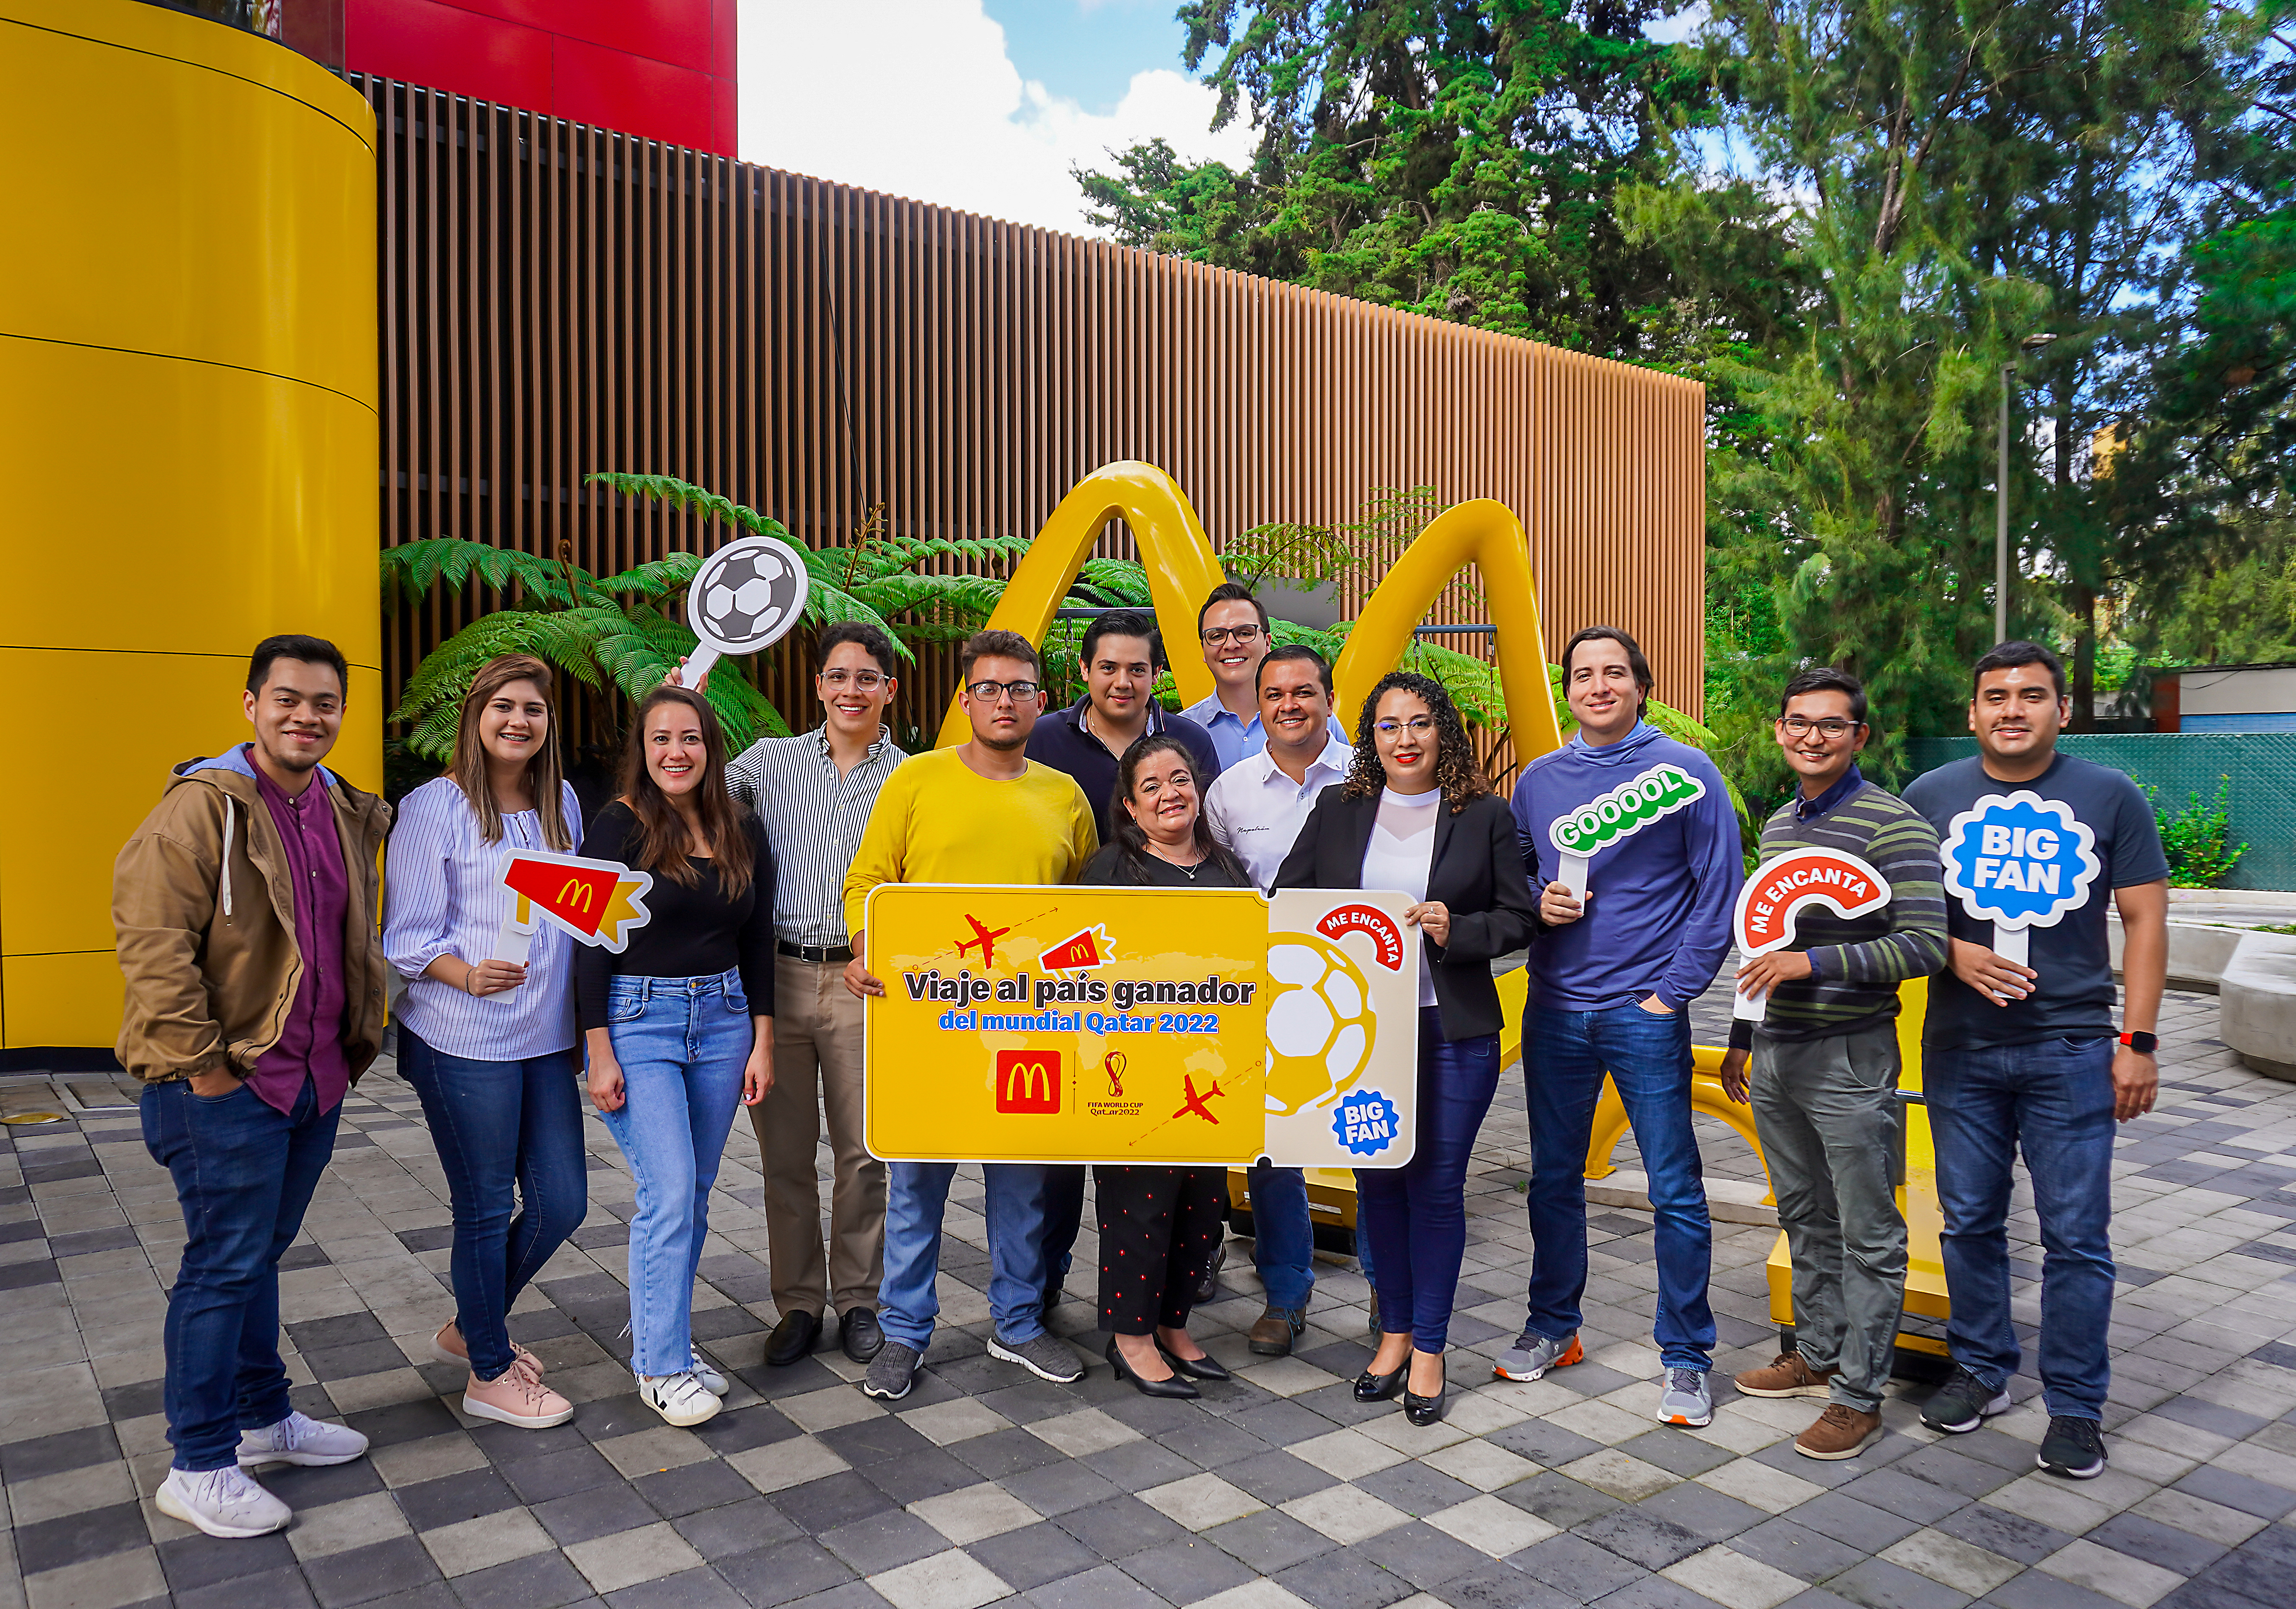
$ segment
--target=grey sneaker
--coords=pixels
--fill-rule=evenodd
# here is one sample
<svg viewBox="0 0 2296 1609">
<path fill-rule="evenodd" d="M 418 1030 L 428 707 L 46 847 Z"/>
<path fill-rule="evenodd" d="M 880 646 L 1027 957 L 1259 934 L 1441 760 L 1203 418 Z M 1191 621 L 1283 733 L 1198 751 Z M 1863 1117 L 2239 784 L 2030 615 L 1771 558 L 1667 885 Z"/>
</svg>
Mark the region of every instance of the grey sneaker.
<svg viewBox="0 0 2296 1609">
<path fill-rule="evenodd" d="M 1529 1382 L 1542 1378 L 1550 1369 L 1570 1366 L 1583 1360 L 1584 1350 L 1576 1334 L 1561 1340 L 1550 1339 L 1527 1328 L 1510 1349 L 1501 1354 L 1495 1364 L 1495 1376 L 1513 1381 Z"/>
<path fill-rule="evenodd" d="M 1965 1369 L 1956 1367 L 1954 1373 L 1923 1408 L 1922 1419 L 1926 1427 L 1943 1433 L 1958 1434 L 1976 1430 L 1985 1418 L 2005 1413 L 2013 1406 L 2011 1395 L 2005 1389 L 1997 1391 L 1986 1386 Z"/>
<path fill-rule="evenodd" d="M 1056 1383 L 1070 1383 L 1081 1378 L 1086 1369 L 1072 1350 L 1049 1334 L 1042 1333 L 1027 1342 L 1011 1342 L 993 1337 L 987 1348 L 990 1357 L 1017 1364 L 1043 1379 Z"/>
<path fill-rule="evenodd" d="M 1711 1423 L 1713 1408 L 1709 1374 L 1704 1370 L 1673 1367 L 1667 1371 L 1655 1418 L 1661 1423 L 1693 1428 L 1708 1426 Z"/>
<path fill-rule="evenodd" d="M 865 1396 L 886 1400 L 897 1400 L 906 1396 L 913 1387 L 914 1374 L 922 1363 L 922 1351 L 888 1337 L 871 1363 L 861 1387 Z"/>
</svg>

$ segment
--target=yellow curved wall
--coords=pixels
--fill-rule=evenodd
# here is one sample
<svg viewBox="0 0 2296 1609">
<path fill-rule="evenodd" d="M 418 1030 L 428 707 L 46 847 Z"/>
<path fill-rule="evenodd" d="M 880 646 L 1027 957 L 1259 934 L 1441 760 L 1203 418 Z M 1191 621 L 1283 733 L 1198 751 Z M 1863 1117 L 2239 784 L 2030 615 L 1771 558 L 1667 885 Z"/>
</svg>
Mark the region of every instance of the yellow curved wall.
<svg viewBox="0 0 2296 1609">
<path fill-rule="evenodd" d="M 0 482 L 8 491 L 0 538 L 0 744 L 12 776 L 0 793 L 0 1050 L 20 1063 L 37 1047 L 108 1047 L 116 1036 L 120 995 L 108 914 L 111 860 L 176 763 L 244 739 L 239 697 L 249 649 L 264 635 L 302 630 L 332 639 L 353 666 L 345 729 L 330 764 L 363 788 L 381 785 L 381 633 L 376 577 L 377 405 L 374 130 L 363 98 L 313 62 L 259 37 L 131 0 L 0 0 L 0 207 L 11 240 L 0 257 Z"/>
</svg>

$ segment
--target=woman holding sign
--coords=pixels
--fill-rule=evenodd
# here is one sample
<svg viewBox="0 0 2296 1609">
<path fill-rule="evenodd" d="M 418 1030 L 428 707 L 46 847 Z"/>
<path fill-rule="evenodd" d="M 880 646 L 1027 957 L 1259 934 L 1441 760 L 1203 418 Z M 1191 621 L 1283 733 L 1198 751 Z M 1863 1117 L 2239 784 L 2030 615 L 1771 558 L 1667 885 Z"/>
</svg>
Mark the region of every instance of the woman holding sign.
<svg viewBox="0 0 2296 1609">
<path fill-rule="evenodd" d="M 1509 810 L 1483 777 L 1453 702 L 1437 682 L 1415 673 L 1394 672 L 1381 679 L 1363 707 L 1349 777 L 1320 795 L 1275 880 L 1275 888 L 1401 890 L 1414 900 L 1405 918 L 1423 935 L 1416 1150 L 1401 1169 L 1357 1170 L 1358 1233 L 1370 1236 L 1380 1316 L 1385 1325 L 1374 1360 L 1355 1383 L 1357 1400 L 1385 1400 L 1400 1391 L 1411 1423 L 1429 1426 L 1444 1417 L 1447 1329 L 1465 1245 L 1464 1183 L 1472 1145 L 1496 1091 L 1503 1015 L 1488 963 L 1528 942 L 1536 919 Z"/>
<path fill-rule="evenodd" d="M 551 669 L 537 657 L 509 654 L 482 666 L 463 702 L 450 771 L 406 795 L 387 847 L 382 941 L 390 963 L 408 982 L 398 1007 L 399 1070 L 419 1096 L 447 1181 L 454 1218 L 451 1275 L 457 1315 L 431 1338 L 434 1356 L 470 1369 L 463 1402 L 470 1416 L 533 1429 L 570 1420 L 573 1405 L 543 1383 L 541 1361 L 509 1338 L 505 1317 L 520 1293 L 586 1216 L 586 1175 L 577 1091 L 571 940 L 545 924 L 520 962 L 497 958 L 512 896 L 500 881 L 504 850 L 570 850 L 582 830 L 578 803 L 562 777 L 554 727 Z"/>
<path fill-rule="evenodd" d="M 1189 1312 L 1224 1232 L 1225 1168 L 1095 1165 L 1095 1173 L 1102 1260 L 1099 1288 L 1102 1327 L 1111 1332 L 1105 1356 L 1113 1372 L 1152 1397 L 1196 1398 L 1193 1380 L 1227 1380 L 1230 1375 L 1187 1334 Z M 1112 841 L 1090 860 L 1078 881 L 1091 885 L 1175 888 L 1250 888 L 1255 885 L 1239 859 L 1214 841 L 1201 812 L 1198 758 L 1177 736 L 1154 732 L 1130 743 L 1120 759 L 1111 818 Z"/>
<path fill-rule="evenodd" d="M 707 1232 L 707 1204 L 737 1104 L 755 1105 L 771 1084 L 774 996 L 773 861 L 757 816 L 736 808 L 725 784 L 725 743 L 716 718 L 701 694 L 666 684 L 645 697 L 634 722 L 617 798 L 604 809 L 581 847 L 584 857 L 619 862 L 651 874 L 650 922 L 633 932 L 621 953 L 586 947 L 577 964 L 577 1006 L 589 1058 L 588 1093 L 628 1162 L 637 1194 L 628 1246 L 633 1364 L 643 1400 L 673 1426 L 696 1424 L 717 1414 L 727 1383 L 695 1350 L 691 1334 L 691 1294 Z"/>
</svg>

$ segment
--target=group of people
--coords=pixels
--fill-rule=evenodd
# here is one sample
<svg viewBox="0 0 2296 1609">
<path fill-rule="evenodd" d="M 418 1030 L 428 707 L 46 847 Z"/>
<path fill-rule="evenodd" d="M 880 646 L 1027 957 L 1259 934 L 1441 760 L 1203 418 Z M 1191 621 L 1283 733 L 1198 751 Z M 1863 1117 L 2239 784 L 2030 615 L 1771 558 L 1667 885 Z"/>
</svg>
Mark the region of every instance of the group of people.
<svg viewBox="0 0 2296 1609">
<path fill-rule="evenodd" d="M 729 1384 L 693 1343 L 690 1309 L 717 1172 L 737 1105 L 750 1110 L 764 1177 L 776 1368 L 808 1358 L 830 1321 L 871 1397 L 905 1397 L 931 1346 L 950 1163 L 881 1162 L 862 1141 L 866 898 L 888 882 L 1401 890 L 1422 948 L 1416 1145 L 1406 1166 L 1358 1172 L 1358 1245 L 1377 1344 L 1353 1391 L 1430 1425 L 1445 1414 L 1447 1332 L 1465 1245 L 1464 1177 L 1501 1072 L 1495 961 L 1529 950 L 1523 1059 L 1534 1154 L 1528 1322 L 1496 1373 L 1523 1381 L 1575 1363 L 1588 1262 L 1582 1164 L 1603 1078 L 1615 1083 L 1642 1152 L 1655 1211 L 1661 1422 L 1711 1422 L 1710 1227 L 1692 1121 L 1689 1007 L 1721 968 L 1745 864 L 1729 789 L 1706 756 L 1648 723 L 1649 664 L 1625 632 L 1589 627 L 1560 656 L 1576 734 L 1498 796 L 1440 684 L 1398 671 L 1372 689 L 1351 735 L 1334 717 L 1331 669 L 1312 648 L 1275 644 L 1266 610 L 1234 582 L 1204 601 L 1197 627 L 1215 694 L 1176 716 L 1152 699 L 1163 647 L 1149 616 L 1111 610 L 1083 634 L 1078 702 L 1050 711 L 1037 650 L 1013 632 L 977 632 L 959 653 L 965 743 L 911 757 L 891 741 L 898 650 L 873 626 L 833 624 L 815 643 L 820 726 L 730 755 L 707 699 L 673 677 L 638 704 L 613 795 L 589 820 L 561 770 L 551 671 L 522 654 L 487 664 L 464 699 L 450 769 L 390 809 L 326 768 L 348 685 L 341 655 L 316 637 L 270 637 L 252 655 L 244 701 L 251 740 L 180 768 L 119 859 L 113 905 L 127 995 L 119 1057 L 143 1080 L 145 1142 L 176 1182 L 187 1236 L 165 1331 L 171 1466 L 157 1506 L 213 1536 L 263 1535 L 291 1515 L 246 1469 L 358 1458 L 365 1437 L 291 1408 L 278 1345 L 277 1270 L 327 1162 L 345 1091 L 377 1056 L 394 984 L 399 1070 L 421 1099 L 451 1195 L 453 1314 L 429 1346 L 460 1370 L 467 1415 L 530 1429 L 563 1424 L 575 1410 L 507 1327 L 510 1309 L 588 1210 L 579 1101 L 586 1091 L 629 1166 L 630 1364 L 642 1400 L 676 1426 L 714 1416 Z M 1763 829 L 1762 855 L 1816 843 L 1863 856 L 1891 885 L 1885 907 L 1849 919 L 1806 914 L 1796 942 L 1739 969 L 1767 1014 L 1733 1041 L 1721 1077 L 1753 1110 L 1793 1255 L 1797 1348 L 1736 1379 L 1742 1392 L 1830 1399 L 1796 1448 L 1815 1458 L 1852 1457 L 1878 1433 L 1906 1259 L 1891 1182 L 1902 1137 L 1895 1030 L 1899 982 L 1931 973 L 1924 1089 L 1937 1145 L 1956 1373 L 1923 1410 L 1933 1429 L 1965 1432 L 2005 1408 L 2020 1355 L 2009 1317 L 2006 1217 L 2012 1158 L 2026 1147 L 2046 1249 L 2040 1367 L 2053 1419 L 2041 1465 L 2076 1477 L 2101 1470 L 2112 1123 L 2149 1109 L 2165 944 L 2165 867 L 2149 807 L 2125 776 L 2054 752 L 2064 677 L 2046 649 L 2005 643 L 1978 662 L 1970 715 L 1981 755 L 1923 777 L 1901 801 L 1860 776 L 1866 695 L 1842 671 L 1807 671 L 1788 686 L 1775 733 L 1800 791 Z M 1227 1192 L 1220 1169 L 1095 1167 L 1099 1321 L 1110 1368 L 1148 1395 L 1188 1398 L 1229 1373 L 1188 1331 L 1217 1266 Z M 2064 801 L 2093 832 L 2095 892 L 2013 963 L 1943 894 L 1939 836 L 1981 795 L 2012 786 Z M 1057 1383 L 1086 1367 L 1045 1320 L 1063 1293 L 1086 1198 L 1084 1166 L 985 1164 L 993 1357 Z M 504 850 L 573 852 L 650 873 L 649 917 L 619 952 L 510 929 Z M 1249 1350 L 1281 1357 L 1306 1329 L 1315 1244 L 1301 1172 L 1262 1164 L 1249 1174 L 1264 1310 Z M 1557 851 L 1553 826 L 1660 772 L 1668 803 L 1583 859 Z M 2127 925 L 2125 1034 L 2114 1026 L 2106 900 Z M 816 1167 L 824 1116 L 833 1165 L 825 1244 Z"/>
</svg>

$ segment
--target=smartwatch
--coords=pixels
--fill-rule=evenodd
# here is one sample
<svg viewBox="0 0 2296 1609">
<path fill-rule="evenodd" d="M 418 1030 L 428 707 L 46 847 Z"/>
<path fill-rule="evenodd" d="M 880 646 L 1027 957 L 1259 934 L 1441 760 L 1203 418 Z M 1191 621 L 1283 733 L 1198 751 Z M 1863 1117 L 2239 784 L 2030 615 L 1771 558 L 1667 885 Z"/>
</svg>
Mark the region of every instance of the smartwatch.
<svg viewBox="0 0 2296 1609">
<path fill-rule="evenodd" d="M 2119 1036 L 2120 1043 L 2134 1049 L 2142 1054 L 2157 1055 L 2158 1037 L 2152 1032 L 2137 1030 L 2124 1032 Z"/>
</svg>

